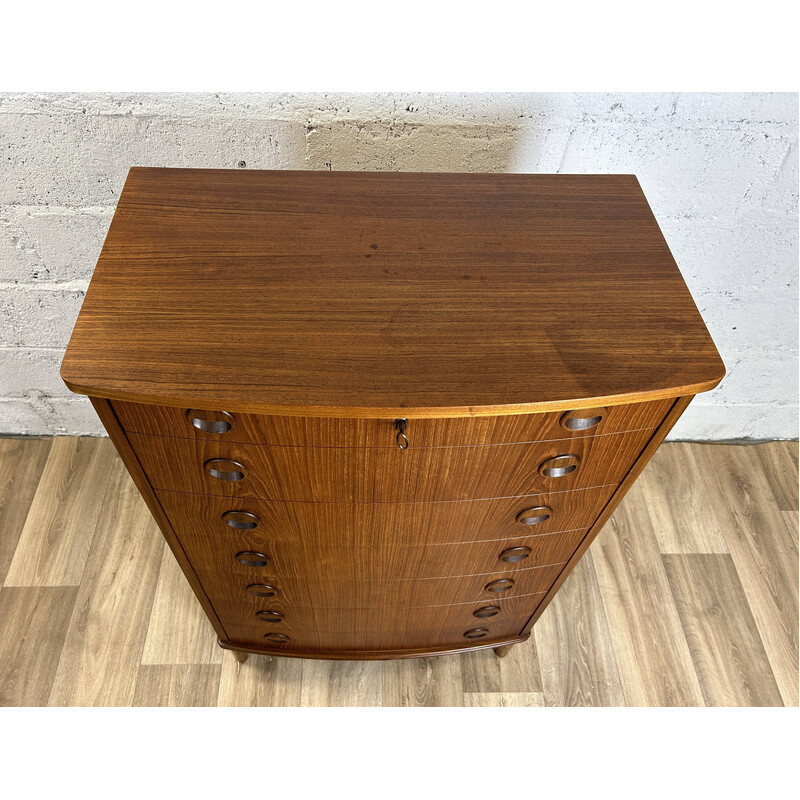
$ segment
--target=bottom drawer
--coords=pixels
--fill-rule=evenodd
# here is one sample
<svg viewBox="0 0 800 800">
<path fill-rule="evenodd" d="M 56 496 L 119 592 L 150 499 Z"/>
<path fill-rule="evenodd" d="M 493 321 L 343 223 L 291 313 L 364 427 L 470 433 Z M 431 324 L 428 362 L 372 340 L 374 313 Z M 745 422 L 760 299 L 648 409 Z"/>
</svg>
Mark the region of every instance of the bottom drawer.
<svg viewBox="0 0 800 800">
<path fill-rule="evenodd" d="M 409 580 L 395 579 L 376 581 L 319 580 L 311 581 L 292 580 L 264 572 L 256 581 L 243 575 L 239 582 L 209 570 L 199 570 L 198 574 L 211 603 L 220 619 L 238 619 L 260 609 L 267 600 L 279 602 L 287 609 L 371 609 L 428 607 L 498 600 L 546 592 L 563 569 L 563 563 L 532 568 L 455 577 Z"/>
</svg>

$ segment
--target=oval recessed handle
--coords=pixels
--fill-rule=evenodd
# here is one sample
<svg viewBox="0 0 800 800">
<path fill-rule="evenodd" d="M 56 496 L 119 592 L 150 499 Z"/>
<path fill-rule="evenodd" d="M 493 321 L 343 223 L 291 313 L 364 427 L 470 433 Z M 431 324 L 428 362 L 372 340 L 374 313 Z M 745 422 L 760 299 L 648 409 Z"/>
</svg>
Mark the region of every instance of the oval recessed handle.
<svg viewBox="0 0 800 800">
<path fill-rule="evenodd" d="M 539 473 L 545 477 L 556 478 L 565 476 L 575 471 L 578 467 L 580 463 L 580 457 L 570 454 L 561 454 L 546 460 L 539 467 Z"/>
<path fill-rule="evenodd" d="M 240 462 L 230 459 L 217 458 L 208 460 L 204 464 L 204 469 L 210 476 L 220 480 L 235 482 L 243 480 L 247 475 L 247 468 Z"/>
<path fill-rule="evenodd" d="M 607 408 L 592 408 L 569 411 L 562 415 L 560 419 L 560 425 L 564 428 L 571 431 L 592 429 L 601 423 L 607 412 Z"/>
<path fill-rule="evenodd" d="M 530 547 L 524 546 L 519 546 L 505 549 L 499 556 L 499 560 L 509 563 L 513 563 L 521 561 L 529 557 L 532 551 Z"/>
<path fill-rule="evenodd" d="M 278 623 L 284 621 L 284 616 L 282 612 L 273 610 L 263 610 L 256 613 L 256 617 L 261 620 L 274 623 Z"/>
<path fill-rule="evenodd" d="M 501 608 L 498 606 L 491 605 L 489 606 L 485 606 L 478 609 L 473 612 L 473 616 L 480 618 L 488 618 L 496 616 L 501 612 Z"/>
<path fill-rule="evenodd" d="M 268 633 L 263 637 L 267 640 L 273 643 L 279 644 L 283 644 L 289 642 L 290 638 L 288 635 L 276 633 Z"/>
<path fill-rule="evenodd" d="M 553 514 L 552 508 L 545 506 L 541 506 L 522 510 L 516 517 L 516 521 L 521 524 L 530 525 L 540 524 L 548 520 Z"/>
<path fill-rule="evenodd" d="M 278 589 L 272 585 L 264 584 L 252 584 L 247 587 L 247 591 L 255 596 L 271 598 L 279 594 Z"/>
<path fill-rule="evenodd" d="M 267 555 L 253 551 L 243 551 L 236 554 L 236 558 L 238 562 L 246 566 L 253 567 L 265 567 L 270 563 L 270 559 Z"/>
<path fill-rule="evenodd" d="M 510 579 L 501 579 L 488 583 L 484 588 L 485 590 L 490 592 L 497 593 L 510 590 L 514 585 L 514 580 Z"/>
<path fill-rule="evenodd" d="M 237 530 L 251 530 L 257 528 L 260 523 L 259 517 L 249 512 L 232 510 L 224 513 L 221 519 L 230 527 Z"/>
<path fill-rule="evenodd" d="M 201 431 L 214 434 L 224 434 L 231 430 L 235 424 L 235 420 L 232 414 L 222 411 L 210 411 L 194 409 L 189 409 L 186 413 L 187 418 L 192 426 Z"/>
<path fill-rule="evenodd" d="M 485 628 L 475 628 L 467 631 L 463 634 L 464 638 L 471 639 L 479 639 L 484 637 L 488 635 L 489 631 Z"/>
</svg>

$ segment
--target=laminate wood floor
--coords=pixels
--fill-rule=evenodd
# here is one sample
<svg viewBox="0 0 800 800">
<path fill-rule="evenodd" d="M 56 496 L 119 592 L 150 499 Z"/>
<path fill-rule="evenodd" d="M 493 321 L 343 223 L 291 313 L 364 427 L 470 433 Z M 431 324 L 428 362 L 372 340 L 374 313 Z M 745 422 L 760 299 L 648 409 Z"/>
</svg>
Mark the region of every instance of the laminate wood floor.
<svg viewBox="0 0 800 800">
<path fill-rule="evenodd" d="M 739 445 L 664 444 L 535 627 L 533 636 L 500 661 L 491 650 L 456 656 L 383 662 L 333 662 L 252 656 L 242 665 L 216 645 L 215 636 L 108 439 L 67 438 L 0 440 L 0 706 L 64 706 L 797 706 L 798 698 L 798 443 Z"/>
</svg>

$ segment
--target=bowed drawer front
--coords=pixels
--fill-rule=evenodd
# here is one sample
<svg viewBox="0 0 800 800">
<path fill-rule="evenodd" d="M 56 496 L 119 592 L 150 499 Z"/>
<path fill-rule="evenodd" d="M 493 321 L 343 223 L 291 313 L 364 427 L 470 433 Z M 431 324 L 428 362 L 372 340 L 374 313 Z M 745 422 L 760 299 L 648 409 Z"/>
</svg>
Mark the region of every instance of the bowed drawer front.
<svg viewBox="0 0 800 800">
<path fill-rule="evenodd" d="M 344 420 L 271 417 L 113 402 L 113 407 L 189 563 L 228 636 L 249 648 L 277 648 L 286 652 L 386 652 L 466 647 L 521 638 L 526 624 L 587 537 L 589 531 L 666 416 L 674 401 L 655 402 L 498 419 L 408 419 L 403 426 L 407 447 L 399 448 L 395 420 Z"/>
<path fill-rule="evenodd" d="M 635 177 L 131 169 L 61 367 L 68 387 L 89 396 L 224 647 L 237 652 L 325 658 L 401 658 L 496 647 L 499 656 L 524 639 L 691 399 L 717 384 L 725 371 Z"/>
<path fill-rule="evenodd" d="M 655 419 L 650 427 L 626 433 L 576 437 L 572 439 L 514 444 L 420 448 L 340 448 L 240 444 L 129 434 L 130 440 L 151 483 L 156 489 L 266 500 L 316 502 L 450 501 L 531 495 L 549 491 L 582 489 L 607 484 L 618 484 L 642 450 L 660 419 Z M 413 435 L 413 422 L 408 424 L 409 437 Z"/>
</svg>

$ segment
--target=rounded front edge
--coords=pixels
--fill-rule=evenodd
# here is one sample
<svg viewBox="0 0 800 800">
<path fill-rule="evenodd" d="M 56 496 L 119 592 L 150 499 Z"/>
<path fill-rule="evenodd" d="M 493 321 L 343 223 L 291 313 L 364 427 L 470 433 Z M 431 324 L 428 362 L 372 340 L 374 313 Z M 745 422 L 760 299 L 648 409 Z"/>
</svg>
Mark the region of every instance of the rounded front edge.
<svg viewBox="0 0 800 800">
<path fill-rule="evenodd" d="M 451 646 L 443 648 L 416 648 L 403 650 L 337 651 L 291 649 L 283 647 L 259 646 L 228 641 L 218 640 L 218 645 L 224 649 L 247 652 L 253 654 L 297 658 L 337 660 L 385 660 L 415 658 L 471 652 L 484 649 L 497 648 L 522 643 L 530 637 L 530 633 L 518 637 L 498 639 L 462 646 Z"/>
</svg>

